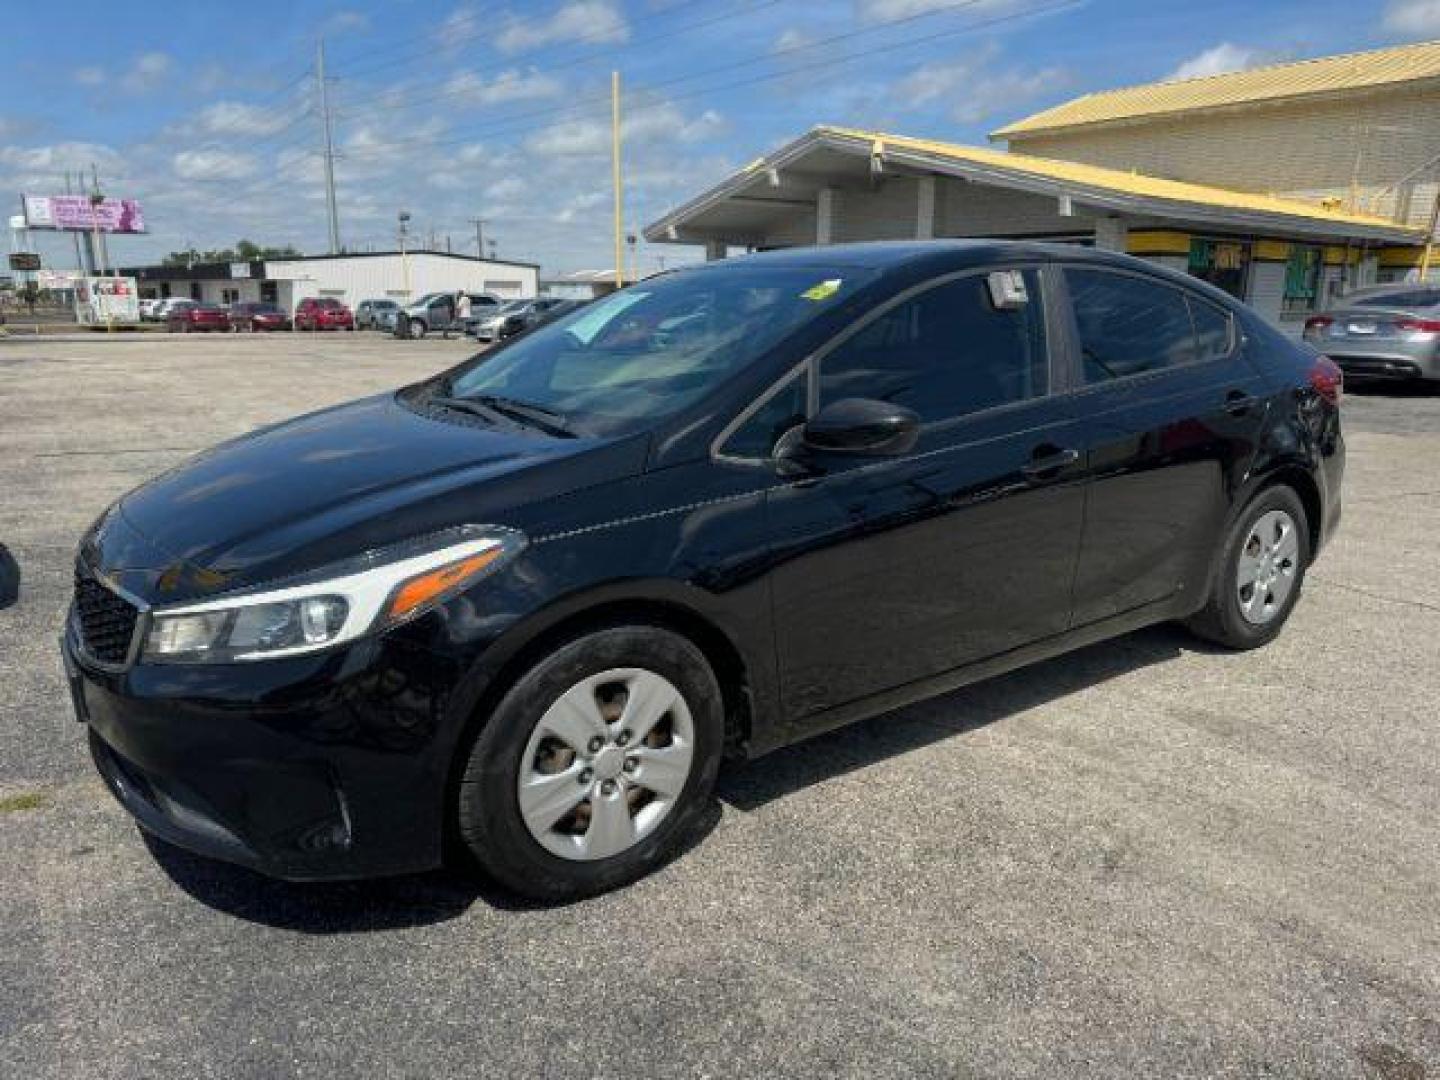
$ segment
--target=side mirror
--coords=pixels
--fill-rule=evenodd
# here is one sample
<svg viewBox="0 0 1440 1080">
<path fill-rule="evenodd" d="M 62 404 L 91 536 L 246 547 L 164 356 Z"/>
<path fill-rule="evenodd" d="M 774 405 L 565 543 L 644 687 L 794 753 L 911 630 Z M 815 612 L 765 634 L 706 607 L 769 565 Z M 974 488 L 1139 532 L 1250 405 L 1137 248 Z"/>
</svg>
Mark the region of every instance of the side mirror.
<svg viewBox="0 0 1440 1080">
<path fill-rule="evenodd" d="M 817 450 L 843 453 L 885 455 L 904 454 L 913 448 L 919 436 L 920 420 L 916 413 L 899 405 L 874 399 L 849 398 L 833 402 L 820 410 L 804 427 L 802 437 L 805 446 Z"/>
</svg>

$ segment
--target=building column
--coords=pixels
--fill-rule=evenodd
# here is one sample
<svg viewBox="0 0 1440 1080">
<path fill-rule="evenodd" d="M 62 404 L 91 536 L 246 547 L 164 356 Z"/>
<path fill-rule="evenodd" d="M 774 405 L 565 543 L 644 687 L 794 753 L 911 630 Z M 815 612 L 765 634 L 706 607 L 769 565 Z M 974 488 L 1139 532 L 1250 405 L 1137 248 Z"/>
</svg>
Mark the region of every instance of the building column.
<svg viewBox="0 0 1440 1080">
<path fill-rule="evenodd" d="M 726 258 L 728 246 L 726 242 L 722 241 L 706 241 L 704 247 L 704 253 L 705 261 L 717 261 Z"/>
<path fill-rule="evenodd" d="M 1103 217 L 1095 219 L 1094 246 L 1098 249 L 1119 252 L 1126 252 L 1128 230 L 1125 222 L 1117 217 Z"/>
<path fill-rule="evenodd" d="M 816 206 L 816 244 L 822 246 L 832 244 L 833 226 L 833 211 L 835 192 L 833 188 L 826 187 L 818 190 Z"/>
<path fill-rule="evenodd" d="M 932 239 L 935 235 L 936 213 L 936 177 L 931 174 L 918 177 L 917 190 L 917 215 L 915 235 L 917 239 Z"/>
</svg>

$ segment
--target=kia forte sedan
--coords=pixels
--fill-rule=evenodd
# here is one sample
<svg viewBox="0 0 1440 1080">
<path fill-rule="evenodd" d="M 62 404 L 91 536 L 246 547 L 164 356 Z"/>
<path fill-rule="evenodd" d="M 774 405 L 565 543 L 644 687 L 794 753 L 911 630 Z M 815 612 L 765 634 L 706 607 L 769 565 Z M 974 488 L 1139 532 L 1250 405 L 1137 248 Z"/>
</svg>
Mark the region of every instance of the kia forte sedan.
<svg viewBox="0 0 1440 1080">
<path fill-rule="evenodd" d="M 82 537 L 62 654 L 100 774 L 139 824 L 171 843 L 288 879 L 348 878 L 422 870 L 454 855 L 521 893 L 554 901 L 632 881 L 678 851 L 709 800 L 721 756 L 754 757 L 787 743 L 1146 625 L 1175 619 L 1231 649 L 1262 647 L 1281 631 L 1341 510 L 1340 372 L 1207 284 L 1127 257 L 1066 247 L 985 242 L 852 245 L 768 253 L 671 272 L 611 295 L 429 380 L 267 428 L 217 447 L 121 498 Z"/>
</svg>

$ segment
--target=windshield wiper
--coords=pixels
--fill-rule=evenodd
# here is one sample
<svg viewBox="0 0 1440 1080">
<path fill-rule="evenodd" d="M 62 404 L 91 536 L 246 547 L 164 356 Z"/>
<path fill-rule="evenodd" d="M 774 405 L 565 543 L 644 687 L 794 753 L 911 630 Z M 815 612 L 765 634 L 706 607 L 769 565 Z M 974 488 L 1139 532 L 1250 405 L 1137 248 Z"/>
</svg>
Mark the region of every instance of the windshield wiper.
<svg viewBox="0 0 1440 1080">
<path fill-rule="evenodd" d="M 567 420 L 562 414 L 537 405 L 496 395 L 475 395 L 466 397 L 438 396 L 431 399 L 433 403 L 478 415 L 498 415 L 505 419 L 524 423 L 560 437 L 572 438 L 576 435 L 569 429 Z"/>
</svg>

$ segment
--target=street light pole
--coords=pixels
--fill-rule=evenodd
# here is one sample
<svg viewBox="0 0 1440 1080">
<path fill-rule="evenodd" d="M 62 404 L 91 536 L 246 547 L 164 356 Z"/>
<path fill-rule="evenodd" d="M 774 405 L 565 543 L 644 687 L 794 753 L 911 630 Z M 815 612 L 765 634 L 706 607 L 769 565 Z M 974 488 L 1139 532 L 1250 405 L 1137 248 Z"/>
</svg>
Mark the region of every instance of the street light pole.
<svg viewBox="0 0 1440 1080">
<path fill-rule="evenodd" d="M 332 121 L 328 100 L 328 92 L 325 68 L 324 42 L 322 37 L 317 40 L 316 70 L 324 140 L 324 164 L 328 218 L 330 254 L 337 254 L 339 250 L 339 230 L 334 177 L 334 159 Z"/>
</svg>

